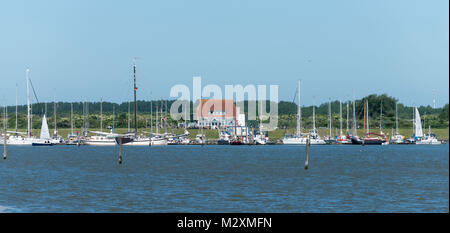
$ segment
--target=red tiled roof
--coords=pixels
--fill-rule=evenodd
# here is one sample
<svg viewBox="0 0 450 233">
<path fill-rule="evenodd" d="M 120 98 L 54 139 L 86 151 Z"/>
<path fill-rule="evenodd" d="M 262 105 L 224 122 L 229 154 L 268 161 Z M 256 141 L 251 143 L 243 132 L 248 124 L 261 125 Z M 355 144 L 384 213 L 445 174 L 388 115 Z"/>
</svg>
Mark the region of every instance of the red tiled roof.
<svg viewBox="0 0 450 233">
<path fill-rule="evenodd" d="M 223 100 L 215 99 L 201 99 L 201 103 L 197 105 L 196 113 L 198 118 L 219 117 L 226 117 L 228 118 L 235 117 L 235 114 L 236 108 L 234 103 L 233 100 L 227 100 L 221 99 Z M 211 111 L 216 112 L 225 112 L 225 115 L 211 115 L 210 113 Z M 204 108 L 202 112 L 200 112 L 200 108 Z"/>
</svg>

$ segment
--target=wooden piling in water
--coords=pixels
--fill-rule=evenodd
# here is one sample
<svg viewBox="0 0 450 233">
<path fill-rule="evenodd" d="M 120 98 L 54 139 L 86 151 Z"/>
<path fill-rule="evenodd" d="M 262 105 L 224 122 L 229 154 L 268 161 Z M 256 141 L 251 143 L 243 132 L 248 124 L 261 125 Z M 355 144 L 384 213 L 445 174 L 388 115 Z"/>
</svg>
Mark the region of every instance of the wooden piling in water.
<svg viewBox="0 0 450 233">
<path fill-rule="evenodd" d="M 6 141 L 7 135 L 7 108 L 5 105 L 4 121 L 4 137 L 3 135 L 4 140 L 4 144 L 3 159 L 6 160 L 7 156 L 7 139 Z"/>
<path fill-rule="evenodd" d="M 309 162 L 309 150 L 310 140 L 311 139 L 307 138 L 305 150 L 305 170 L 309 169 L 308 168 Z"/>
<path fill-rule="evenodd" d="M 122 139 L 120 136 L 119 141 L 119 164 L 122 164 Z"/>
</svg>

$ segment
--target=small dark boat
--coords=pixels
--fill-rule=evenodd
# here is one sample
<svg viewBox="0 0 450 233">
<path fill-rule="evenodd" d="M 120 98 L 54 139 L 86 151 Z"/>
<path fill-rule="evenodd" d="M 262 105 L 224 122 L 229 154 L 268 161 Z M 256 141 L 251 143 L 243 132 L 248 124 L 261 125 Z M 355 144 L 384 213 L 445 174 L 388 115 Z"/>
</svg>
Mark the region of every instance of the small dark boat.
<svg viewBox="0 0 450 233">
<path fill-rule="evenodd" d="M 356 144 L 361 145 L 361 144 L 368 145 L 382 145 L 386 140 L 381 139 L 377 137 L 378 138 L 371 138 L 367 136 L 370 134 L 367 134 L 364 138 L 354 137 L 351 138 L 352 144 Z M 369 133 L 371 134 L 379 136 L 382 136 L 374 133 L 373 133 Z"/>
<path fill-rule="evenodd" d="M 242 141 L 241 141 L 238 139 L 230 141 L 230 143 L 228 144 L 233 145 L 242 145 L 243 144 Z"/>
<path fill-rule="evenodd" d="M 356 136 L 352 137 L 351 136 L 351 140 L 352 144 L 357 144 L 358 145 L 363 144 L 363 140 L 362 140 L 358 137 L 354 137 Z"/>
<path fill-rule="evenodd" d="M 367 145 L 383 145 L 381 144 L 385 142 L 386 141 L 381 139 L 375 138 L 364 138 L 363 141 L 364 139 L 364 144 Z"/>
<path fill-rule="evenodd" d="M 217 142 L 218 145 L 230 145 L 230 141 L 228 140 L 223 139 L 219 139 Z"/>
<path fill-rule="evenodd" d="M 47 140 L 40 142 L 34 142 L 33 141 L 32 146 L 53 146 L 54 144 Z"/>
</svg>

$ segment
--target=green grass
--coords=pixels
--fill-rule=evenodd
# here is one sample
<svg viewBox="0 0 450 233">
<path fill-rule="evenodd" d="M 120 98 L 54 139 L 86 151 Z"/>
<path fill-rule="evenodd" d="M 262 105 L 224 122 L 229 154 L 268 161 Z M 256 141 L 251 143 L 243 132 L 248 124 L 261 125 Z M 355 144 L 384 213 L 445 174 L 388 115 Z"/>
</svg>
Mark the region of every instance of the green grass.
<svg viewBox="0 0 450 233">
<path fill-rule="evenodd" d="M 276 141 L 282 139 L 286 133 L 291 134 L 295 133 L 295 127 L 287 130 L 279 129 L 269 132 L 269 139 L 272 141 Z M 432 132 L 435 133 L 440 140 L 449 140 L 449 128 L 443 128 L 441 129 L 432 129 Z M 205 128 L 204 132 L 208 139 L 218 139 L 218 130 L 206 130 Z M 407 138 L 411 136 L 412 132 L 412 128 L 400 128 L 399 133 Z M 65 138 L 66 138 L 69 132 L 70 132 L 70 128 L 58 128 L 58 134 Z M 188 137 L 191 139 L 195 139 L 195 136 L 200 133 L 201 130 L 197 129 L 189 129 L 190 136 Z M 178 134 L 183 134 L 185 129 L 168 129 L 168 132 Z M 318 131 L 320 136 L 328 135 L 328 130 L 321 127 Z M 128 128 L 118 128 L 114 130 L 117 133 L 126 133 Z M 32 129 L 33 135 L 38 137 L 40 133 L 40 129 Z M 142 128 L 137 131 L 147 134 L 151 130 L 149 129 Z M 390 135 L 391 133 L 391 129 L 385 129 L 383 133 Z M 357 130 L 358 135 L 363 135 L 362 129 Z M 100 131 L 100 129 L 93 128 L 89 131 Z M 380 131 L 374 129 L 370 132 L 374 132 L 378 133 Z M 19 129 L 20 132 L 25 132 L 27 129 Z M 53 133 L 53 129 L 49 129 L 51 136 Z M 335 136 L 335 129 L 333 129 L 332 135 Z M 424 133 L 428 132 L 428 129 L 423 129 Z M 73 130 L 77 130 L 81 133 L 81 129 L 78 128 Z M 104 129 L 104 132 L 109 132 L 109 130 Z M 303 132 L 308 132 L 304 128 Z M 11 131 L 15 129 L 7 129 Z M 163 128 L 160 132 L 164 132 Z"/>
</svg>

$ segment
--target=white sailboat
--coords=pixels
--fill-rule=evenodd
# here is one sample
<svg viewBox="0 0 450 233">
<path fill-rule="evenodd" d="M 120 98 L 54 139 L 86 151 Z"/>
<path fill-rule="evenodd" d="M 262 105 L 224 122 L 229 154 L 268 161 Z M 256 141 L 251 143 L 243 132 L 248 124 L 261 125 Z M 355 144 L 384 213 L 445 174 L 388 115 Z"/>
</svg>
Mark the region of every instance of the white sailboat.
<svg viewBox="0 0 450 233">
<path fill-rule="evenodd" d="M 298 80 L 297 95 L 298 99 L 297 108 L 297 127 L 296 134 L 294 135 L 285 135 L 285 136 L 282 140 L 283 144 L 306 144 L 307 140 L 307 138 L 302 136 L 301 129 L 301 104 L 300 99 L 301 101 L 300 94 L 300 80 Z"/>
<path fill-rule="evenodd" d="M 114 109 L 114 105 L 113 107 L 113 126 L 110 133 L 104 132 L 102 130 L 103 128 L 101 119 L 100 127 L 101 131 L 87 131 L 90 133 L 97 134 L 86 138 L 82 141 L 84 145 L 101 146 L 115 146 L 116 144 L 115 138 L 119 135 L 114 133 L 114 114 L 115 116 Z M 101 97 L 100 110 L 101 115 L 100 117 L 102 120 L 102 99 Z"/>
<path fill-rule="evenodd" d="M 166 145 L 168 144 L 168 140 L 165 136 L 164 134 L 160 134 L 159 131 L 160 126 L 158 118 L 158 103 L 156 106 L 155 119 L 155 121 L 156 133 L 151 132 L 150 137 L 150 143 L 149 141 L 150 146 Z"/>
<path fill-rule="evenodd" d="M 419 112 L 417 106 L 415 109 L 415 135 L 414 140 L 415 138 L 415 144 L 422 145 L 438 145 L 443 143 L 437 139 L 436 135 L 431 133 L 431 126 L 429 126 L 429 130 L 427 134 L 423 136 L 421 121 Z"/>
<path fill-rule="evenodd" d="M 136 59 L 135 57 L 133 64 L 134 89 L 134 124 L 135 128 L 134 132 L 129 132 L 128 134 L 122 135 L 117 135 L 115 138 L 116 143 L 118 144 L 130 146 L 147 146 L 151 145 L 151 139 L 148 137 L 143 136 L 138 134 L 137 110 L 137 104 L 136 97 L 137 89 L 138 89 L 136 85 Z"/>
<path fill-rule="evenodd" d="M 301 132 L 301 107 L 300 102 L 301 104 L 300 93 L 300 79 L 298 82 L 297 94 L 298 96 L 298 104 L 297 109 L 298 107 L 297 118 L 297 134 L 295 135 L 286 135 L 282 140 L 283 144 L 287 144 L 306 145 L 308 137 L 309 137 L 311 146 L 312 145 L 314 144 L 318 145 L 322 145 L 327 143 L 322 139 L 320 137 L 315 126 L 315 107 L 313 103 L 313 129 L 309 130 L 309 133 L 304 135 Z"/>
<path fill-rule="evenodd" d="M 74 134 L 73 127 L 73 105 L 71 102 L 71 113 L 70 118 L 71 126 L 71 130 L 67 137 L 67 144 L 70 145 L 78 144 L 79 140 L 78 135 L 76 134 Z"/>
<path fill-rule="evenodd" d="M 36 139 L 36 138 L 32 136 L 31 131 L 31 103 L 29 89 L 29 69 L 26 69 L 26 74 L 27 106 L 27 132 L 18 132 L 17 125 L 17 88 L 16 91 L 16 127 L 15 131 L 9 131 L 7 132 L 13 135 L 8 135 L 7 139 L 6 141 L 7 145 L 27 145 L 31 146 L 32 144 Z M 0 144 L 3 144 L 4 142 L 5 141 L 1 140 Z"/>
<path fill-rule="evenodd" d="M 259 101 L 260 105 L 259 110 L 260 110 L 259 119 L 260 120 L 259 125 L 259 129 L 255 136 L 254 140 L 256 144 L 260 145 L 264 145 L 268 143 L 269 139 L 268 135 L 268 131 L 263 131 L 262 126 L 263 126 L 262 121 L 263 110 L 262 107 L 262 101 Z"/>
<path fill-rule="evenodd" d="M 423 133 L 422 128 L 420 115 L 417 107 L 415 107 L 414 110 L 414 118 L 413 122 L 414 126 L 414 133 L 413 137 L 414 141 L 418 141 L 422 139 L 423 135 Z"/>
<path fill-rule="evenodd" d="M 315 97 L 313 97 L 313 130 L 312 128 L 309 132 L 310 144 L 323 145 L 327 144 L 326 143 L 325 140 L 321 138 L 318 134 L 318 130 L 316 129 L 315 120 Z"/>
<path fill-rule="evenodd" d="M 42 118 L 42 123 L 41 127 L 40 138 L 32 143 L 33 146 L 50 146 L 54 145 L 50 136 L 47 122 L 45 113 Z"/>
<path fill-rule="evenodd" d="M 405 137 L 399 134 L 398 127 L 398 105 L 396 102 L 396 126 L 395 135 L 394 133 L 391 137 L 391 143 L 395 144 L 399 144 L 404 143 L 404 141 Z"/>
<path fill-rule="evenodd" d="M 345 135 L 343 134 L 342 127 L 343 122 L 342 115 L 342 102 L 340 99 L 340 135 L 337 139 L 336 142 L 342 144 L 351 144 L 351 140 Z M 348 103 L 347 105 L 347 134 L 348 132 Z"/>
<path fill-rule="evenodd" d="M 52 137 L 52 143 L 57 144 L 62 144 L 64 143 L 64 139 L 59 135 L 58 136 L 57 125 L 57 112 L 56 114 L 57 109 L 56 98 L 56 93 L 54 96 L 54 133 Z"/>
</svg>

